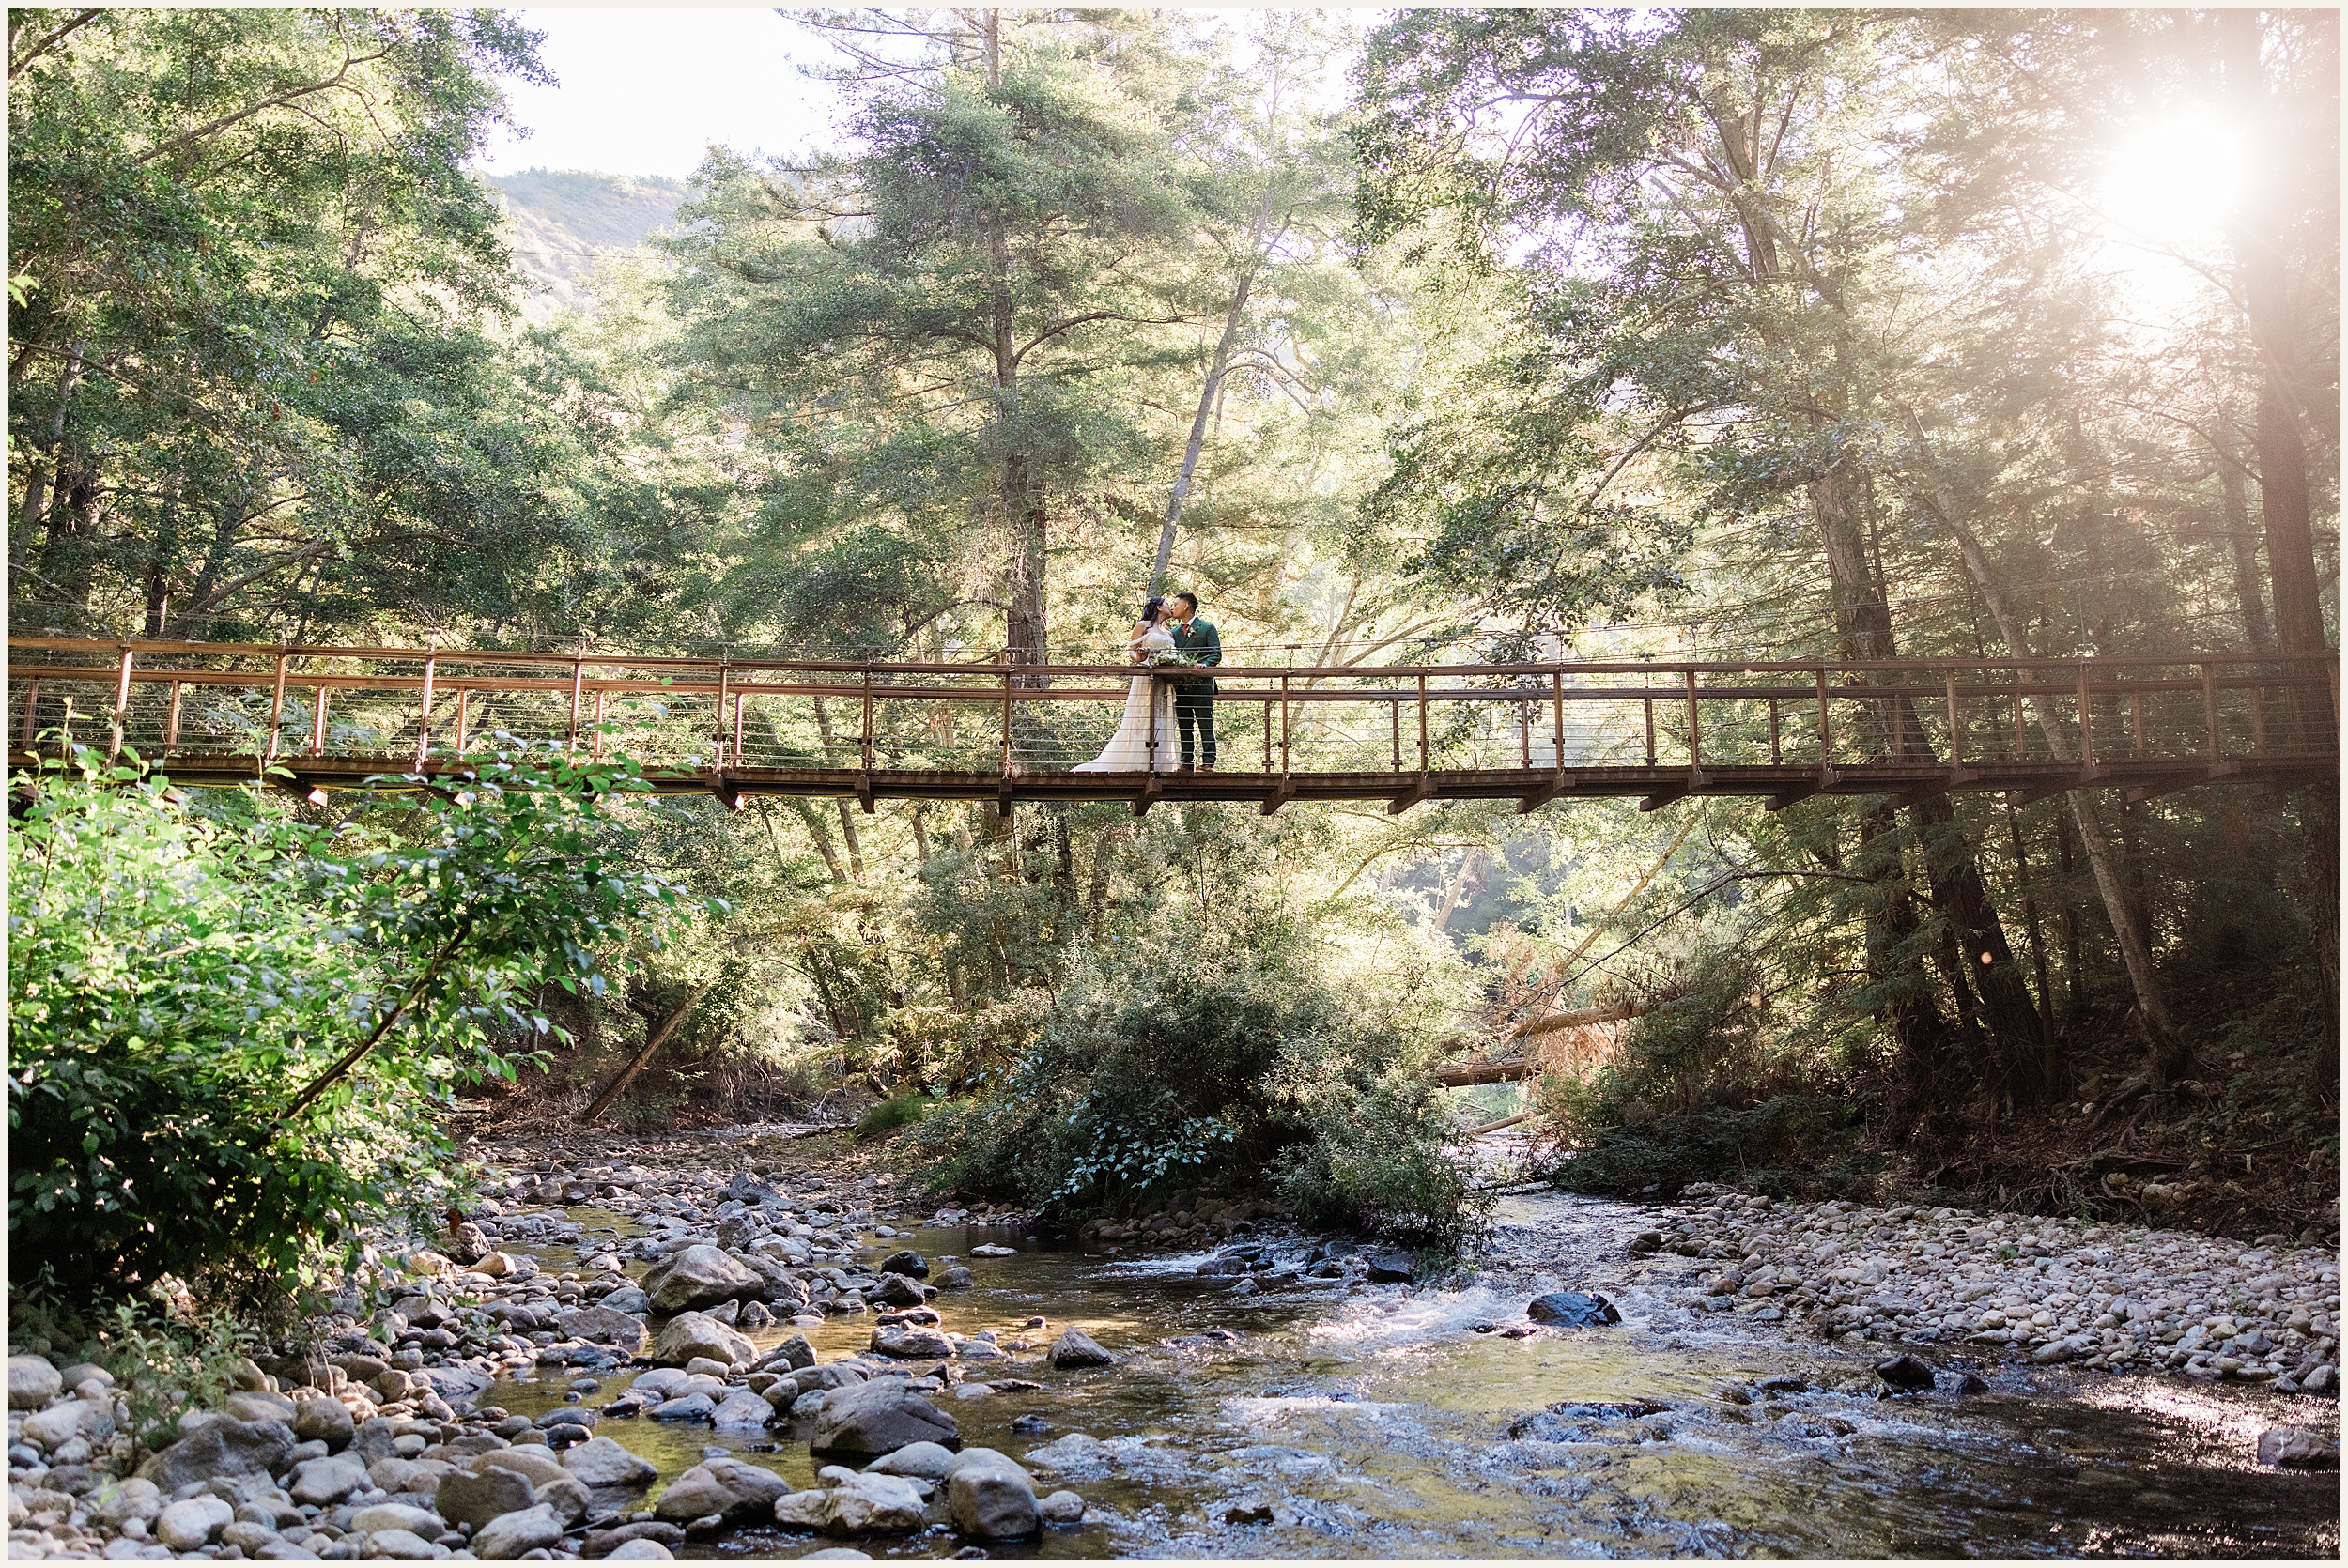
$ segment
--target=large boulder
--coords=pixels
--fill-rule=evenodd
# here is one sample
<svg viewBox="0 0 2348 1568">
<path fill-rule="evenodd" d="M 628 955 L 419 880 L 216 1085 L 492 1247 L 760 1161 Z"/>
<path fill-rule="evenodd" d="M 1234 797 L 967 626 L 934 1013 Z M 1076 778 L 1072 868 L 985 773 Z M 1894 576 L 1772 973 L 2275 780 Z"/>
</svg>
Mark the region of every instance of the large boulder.
<svg viewBox="0 0 2348 1568">
<path fill-rule="evenodd" d="M 18 1430 L 24 1439 L 53 1452 L 79 1436 L 100 1442 L 112 1436 L 116 1424 L 110 1403 L 71 1399 L 23 1417 Z"/>
<path fill-rule="evenodd" d="M 1116 1358 L 1080 1330 L 1071 1327 L 1063 1331 L 1049 1348 L 1048 1358 L 1052 1365 L 1058 1368 L 1080 1368 L 1112 1364 Z"/>
<path fill-rule="evenodd" d="M 563 1468 L 591 1490 L 612 1488 L 640 1488 L 647 1486 L 657 1477 L 657 1468 L 611 1438 L 597 1437 L 567 1449 L 560 1460 Z"/>
<path fill-rule="evenodd" d="M 891 1253 L 883 1259 L 879 1266 L 883 1272 L 905 1275 L 915 1278 L 926 1278 L 930 1270 L 927 1261 L 915 1250 L 904 1249 Z"/>
<path fill-rule="evenodd" d="M 599 1305 L 575 1308 L 556 1314 L 557 1330 L 567 1337 L 612 1345 L 631 1355 L 641 1353 L 648 1339 L 644 1324 L 635 1316 Z"/>
<path fill-rule="evenodd" d="M 764 1277 L 715 1246 L 700 1244 L 682 1249 L 648 1272 L 641 1283 L 655 1313 L 672 1314 L 725 1300 L 755 1298 L 764 1292 Z"/>
<path fill-rule="evenodd" d="M 1017 1540 L 1035 1533 L 1040 1524 L 1032 1476 L 1014 1461 L 996 1450 L 970 1449 L 960 1455 L 946 1480 L 949 1506 L 954 1524 L 964 1534 L 985 1540 Z"/>
<path fill-rule="evenodd" d="M 484 1560 L 512 1560 L 535 1548 L 551 1547 L 563 1539 L 567 1525 L 549 1505 L 538 1505 L 498 1516 L 475 1531 L 471 1545 L 475 1557 Z"/>
<path fill-rule="evenodd" d="M 167 1495 L 192 1483 L 221 1477 L 269 1476 L 281 1468 L 298 1442 L 291 1428 L 275 1422 L 241 1422 L 224 1418 L 209 1422 L 148 1458 L 136 1472 Z"/>
<path fill-rule="evenodd" d="M 956 1456 L 952 1451 L 933 1442 L 918 1442 L 902 1448 L 868 1465 L 864 1473 L 891 1475 L 941 1482 L 952 1469 Z"/>
<path fill-rule="evenodd" d="M 63 1387 L 62 1376 L 54 1366 L 42 1357 L 30 1355 L 9 1356 L 7 1360 L 8 1406 L 10 1409 L 38 1409 L 60 1392 Z"/>
<path fill-rule="evenodd" d="M 918 1442 L 932 1442 L 951 1450 L 962 1446 L 958 1427 L 952 1417 L 908 1390 L 900 1379 L 887 1376 L 830 1391 L 816 1418 L 810 1447 L 817 1453 L 873 1459 Z"/>
<path fill-rule="evenodd" d="M 754 1518 L 772 1515 L 774 1502 L 792 1489 L 787 1482 L 774 1472 L 729 1456 L 708 1459 L 679 1475 L 663 1493 L 654 1510 L 659 1518 L 681 1523 L 715 1514 L 731 1524 L 746 1523 Z"/>
<path fill-rule="evenodd" d="M 922 1286 L 909 1276 L 894 1273 L 886 1273 L 865 1292 L 868 1301 L 874 1305 L 888 1307 L 903 1307 L 919 1306 L 926 1300 L 927 1295 Z"/>
<path fill-rule="evenodd" d="M 749 1338 L 706 1314 L 690 1311 L 681 1313 L 662 1326 L 652 1352 L 655 1360 L 678 1366 L 702 1356 L 735 1367 L 755 1360 L 756 1346 Z"/>
<path fill-rule="evenodd" d="M 1904 1391 L 1930 1390 L 1935 1384 L 1935 1372 L 1931 1364 L 1911 1354 L 1903 1355 L 1878 1364 L 1876 1370 L 1879 1378 L 1888 1386 Z"/>
<path fill-rule="evenodd" d="M 427 1367 L 413 1375 L 425 1380 L 435 1393 L 456 1410 L 469 1409 L 493 1380 L 489 1375 L 471 1366 L 456 1364 L 446 1366 Z"/>
<path fill-rule="evenodd" d="M 793 1371 L 811 1367 L 816 1363 L 813 1346 L 804 1334 L 796 1334 L 787 1338 L 761 1357 L 756 1364 L 760 1370 L 780 1370 Z"/>
<path fill-rule="evenodd" d="M 1619 1313 L 1604 1296 L 1574 1291 L 1556 1291 L 1537 1297 L 1527 1305 L 1527 1314 L 1534 1322 L 1561 1327 L 1583 1327 L 1618 1324 L 1621 1320 Z"/>
</svg>

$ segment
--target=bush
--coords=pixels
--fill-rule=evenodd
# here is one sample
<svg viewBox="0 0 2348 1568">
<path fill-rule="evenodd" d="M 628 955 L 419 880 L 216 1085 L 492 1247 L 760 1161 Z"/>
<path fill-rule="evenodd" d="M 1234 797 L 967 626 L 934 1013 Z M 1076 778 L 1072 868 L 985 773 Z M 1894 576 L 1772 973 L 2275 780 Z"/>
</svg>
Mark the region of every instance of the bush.
<svg viewBox="0 0 2348 1568">
<path fill-rule="evenodd" d="M 77 753 L 13 784 L 30 801 L 8 844 L 11 1281 L 48 1266 L 55 1288 L 70 1299 L 127 1299 L 176 1278 L 210 1303 L 281 1296 L 404 1192 L 418 1196 L 443 1174 L 445 1150 L 430 1114 L 461 1081 L 512 1070 L 494 1044 L 540 1023 L 525 1001 L 539 984 L 604 986 L 598 955 L 666 915 L 675 890 L 613 865 L 600 848 L 590 778 L 560 762 L 498 761 L 459 792 L 418 795 L 421 826 L 406 843 L 356 854 L 242 792 L 203 815 L 162 779 Z M 604 791 L 626 786 L 626 768 L 597 770 Z"/>
<path fill-rule="evenodd" d="M 926 1097 L 913 1093 L 885 1100 L 867 1109 L 857 1121 L 856 1132 L 858 1139 L 871 1139 L 919 1122 L 932 1103 Z"/>
<path fill-rule="evenodd" d="M 1335 974 L 1321 934 L 1260 886 L 1232 888 L 1209 917 L 1180 902 L 1162 909 L 1149 925 L 1077 950 L 1032 1046 L 971 1106 L 933 1114 L 919 1137 L 938 1161 L 936 1181 L 1059 1213 L 1130 1212 L 1162 1200 L 1176 1188 L 1256 1181 L 1268 1171 L 1290 1200 L 1321 1222 L 1356 1222 L 1440 1243 L 1464 1235 L 1481 1211 L 1451 1155 L 1457 1134 L 1429 1073 L 1429 1010 L 1402 988 Z"/>
</svg>

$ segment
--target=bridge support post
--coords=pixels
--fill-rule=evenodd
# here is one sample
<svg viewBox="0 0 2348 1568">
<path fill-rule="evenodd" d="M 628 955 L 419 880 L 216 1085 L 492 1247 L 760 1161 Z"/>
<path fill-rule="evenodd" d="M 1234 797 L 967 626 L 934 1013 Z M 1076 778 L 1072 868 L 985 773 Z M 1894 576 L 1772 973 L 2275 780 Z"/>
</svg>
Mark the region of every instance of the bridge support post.
<svg viewBox="0 0 2348 1568">
<path fill-rule="evenodd" d="M 120 650 L 116 698 L 108 760 L 112 762 L 119 757 L 124 744 L 131 690 L 131 672 L 133 660 L 133 650 L 126 644 Z M 281 656 L 280 680 L 282 692 L 283 665 Z"/>
</svg>

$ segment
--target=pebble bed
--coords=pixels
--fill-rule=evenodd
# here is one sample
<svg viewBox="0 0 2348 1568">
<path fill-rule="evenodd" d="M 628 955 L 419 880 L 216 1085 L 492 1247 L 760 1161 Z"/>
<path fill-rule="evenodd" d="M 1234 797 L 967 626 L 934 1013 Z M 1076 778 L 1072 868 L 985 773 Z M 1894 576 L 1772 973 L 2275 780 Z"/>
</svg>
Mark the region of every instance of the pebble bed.
<svg viewBox="0 0 2348 1568">
<path fill-rule="evenodd" d="M 2338 1396 L 2340 1272 L 2337 1253 L 2076 1221 L 1913 1207 L 1873 1208 L 1847 1203 L 1785 1205 L 1762 1197 L 1698 1186 L 1682 1194 L 1696 1204 L 1631 1241 L 1630 1252 L 1718 1261 L 1680 1300 L 1691 1308 L 1800 1328 L 1838 1340 L 1965 1345 L 2032 1360 L 2115 1371 L 2170 1371 L 2196 1379 L 2271 1380 L 2280 1391 Z"/>
</svg>

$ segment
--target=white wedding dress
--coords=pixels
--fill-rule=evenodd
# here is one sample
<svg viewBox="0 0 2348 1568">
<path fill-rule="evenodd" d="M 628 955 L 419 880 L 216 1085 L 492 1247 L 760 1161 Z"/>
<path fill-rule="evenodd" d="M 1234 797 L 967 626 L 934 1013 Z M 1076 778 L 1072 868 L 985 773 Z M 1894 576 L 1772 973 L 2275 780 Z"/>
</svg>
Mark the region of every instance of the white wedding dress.
<svg viewBox="0 0 2348 1568">
<path fill-rule="evenodd" d="M 1178 768 L 1172 685 L 1145 674 L 1134 676 L 1120 723 L 1100 754 L 1092 761 L 1075 765 L 1074 772 L 1143 773 L 1153 769 L 1149 742 L 1153 730 L 1156 738 L 1153 771 L 1169 774 Z M 1176 645 L 1172 635 L 1162 623 L 1151 626 L 1135 644 L 1144 655 L 1172 652 Z"/>
</svg>

